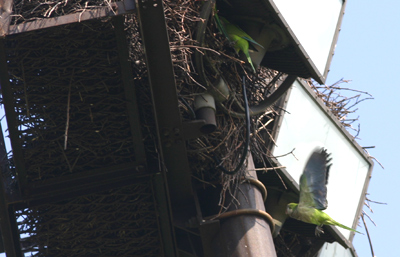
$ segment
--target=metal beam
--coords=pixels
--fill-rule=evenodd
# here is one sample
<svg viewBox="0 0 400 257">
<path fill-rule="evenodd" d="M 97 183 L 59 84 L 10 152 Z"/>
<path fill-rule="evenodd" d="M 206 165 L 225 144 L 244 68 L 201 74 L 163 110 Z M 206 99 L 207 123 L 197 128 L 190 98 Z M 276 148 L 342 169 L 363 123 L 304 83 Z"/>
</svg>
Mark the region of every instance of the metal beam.
<svg viewBox="0 0 400 257">
<path fill-rule="evenodd" d="M 158 220 L 159 220 L 160 235 L 162 239 L 163 251 L 163 256 L 172 257 L 178 256 L 177 253 L 177 244 L 175 239 L 175 235 L 173 227 L 172 214 L 171 206 L 169 201 L 167 185 L 166 186 L 165 175 L 159 173 L 152 176 L 152 186 L 154 198 L 157 205 L 157 210 L 159 214 Z"/>
<path fill-rule="evenodd" d="M 1 232 L 3 240 L 4 248 L 7 257 L 22 257 L 23 255 L 22 253 L 19 239 L 20 239 L 16 222 L 13 206 L 11 205 L 7 205 L 4 199 L 4 194 L 2 194 L 0 198 L 0 224 Z M 2 183 L 0 183 L 0 190 L 4 190 Z"/>
<path fill-rule="evenodd" d="M 19 183 L 19 188 L 24 188 L 27 183 L 26 172 L 24 164 L 22 150 L 19 135 L 17 121 L 17 116 L 15 111 L 14 102 L 14 97 L 11 88 L 8 71 L 7 58 L 5 47 L 5 40 L 0 38 L 0 72 L 1 90 L 5 113 L 7 118 L 7 122 L 11 144 L 13 151 L 13 157 L 16 170 L 17 179 Z"/>
<path fill-rule="evenodd" d="M 132 67 L 130 61 L 128 60 L 129 56 L 129 50 L 127 44 L 127 37 L 124 28 L 124 24 L 125 16 L 118 16 L 113 19 L 117 43 L 117 46 L 119 57 L 121 69 L 122 82 L 123 82 L 129 119 L 131 130 L 131 134 L 133 139 L 135 156 L 136 161 L 140 163 L 145 163 L 145 150 L 144 148 L 141 130 L 141 125 L 139 117 L 139 112 L 138 105 L 135 88 Z"/>
<path fill-rule="evenodd" d="M 138 11 L 142 38 L 144 43 L 146 56 L 146 63 L 148 70 L 157 130 L 160 148 L 159 150 L 161 161 L 165 166 L 167 173 L 168 184 L 172 203 L 193 202 L 193 196 L 190 169 L 182 129 L 183 131 L 180 113 L 178 107 L 178 101 L 167 31 L 164 14 L 163 4 L 161 0 L 153 1 L 138 1 Z"/>
<path fill-rule="evenodd" d="M 15 34 L 34 30 L 41 29 L 73 23 L 80 22 L 93 19 L 97 19 L 110 16 L 122 15 L 125 14 L 130 13 L 136 8 L 134 0 L 124 0 L 109 4 L 111 6 L 100 7 L 90 10 L 85 10 L 81 12 L 69 14 L 57 17 L 49 18 L 39 19 L 32 21 L 10 26 L 8 31 L 3 32 L 0 36 Z M 1 1 L 11 1 L 9 0 L 0 0 Z"/>
<path fill-rule="evenodd" d="M 0 125 L 0 229 L 1 231 L 4 249 L 8 257 L 22 257 L 22 253 L 19 240 L 20 239 L 17 225 L 15 219 L 15 214 L 13 206 L 9 205 L 8 200 L 8 195 L 5 189 L 10 185 L 6 185 L 11 182 L 3 175 L 9 166 L 6 149 L 5 148 L 4 138 L 2 130 Z"/>
</svg>

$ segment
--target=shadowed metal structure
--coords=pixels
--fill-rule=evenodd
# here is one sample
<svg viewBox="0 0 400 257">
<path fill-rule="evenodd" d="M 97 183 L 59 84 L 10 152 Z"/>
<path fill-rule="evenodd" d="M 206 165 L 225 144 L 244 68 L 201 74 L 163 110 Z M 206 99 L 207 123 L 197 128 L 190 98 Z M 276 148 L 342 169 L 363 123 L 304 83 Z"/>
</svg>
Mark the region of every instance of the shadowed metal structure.
<svg viewBox="0 0 400 257">
<path fill-rule="evenodd" d="M 11 165 L 7 163 L 7 156 L 3 142 L 2 149 L 2 231 L 6 256 L 21 256 L 24 251 L 52 256 L 157 256 L 161 255 L 176 256 L 177 252 L 165 175 L 155 164 L 153 158 L 147 156 L 143 137 L 137 98 L 129 55 L 123 16 L 114 16 L 132 11 L 135 6 L 133 1 L 113 3 L 110 7 L 102 7 L 82 13 L 72 13 L 61 17 L 10 24 L 10 16 L 2 15 L 2 32 L 5 37 L 1 39 L 1 88 L 8 124 L 9 135 L 13 152 Z M 161 19 L 155 27 L 165 24 L 161 8 Z M 3 8 L 2 13 L 7 13 L 10 9 Z M 13 1 L 6 1 L 5 7 Z M 168 47 L 167 41 L 161 43 Z"/>
</svg>

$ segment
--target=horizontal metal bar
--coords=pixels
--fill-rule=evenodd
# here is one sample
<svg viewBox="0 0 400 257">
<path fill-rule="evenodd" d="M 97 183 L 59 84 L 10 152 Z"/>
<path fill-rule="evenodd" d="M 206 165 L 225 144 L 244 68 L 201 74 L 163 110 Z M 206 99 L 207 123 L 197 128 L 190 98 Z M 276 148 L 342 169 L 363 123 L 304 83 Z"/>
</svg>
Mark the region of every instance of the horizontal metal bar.
<svg viewBox="0 0 400 257">
<path fill-rule="evenodd" d="M 89 9 L 78 13 L 74 13 L 62 16 L 57 17 L 40 19 L 16 25 L 11 25 L 6 33 L 8 35 L 21 33 L 25 32 L 57 26 L 64 25 L 72 23 L 80 22 L 93 19 L 97 19 L 110 16 L 122 15 L 124 14 L 131 13 L 136 7 L 134 0 L 125 0 L 113 3 L 108 6 L 103 7 L 99 7 L 95 9 Z"/>
</svg>

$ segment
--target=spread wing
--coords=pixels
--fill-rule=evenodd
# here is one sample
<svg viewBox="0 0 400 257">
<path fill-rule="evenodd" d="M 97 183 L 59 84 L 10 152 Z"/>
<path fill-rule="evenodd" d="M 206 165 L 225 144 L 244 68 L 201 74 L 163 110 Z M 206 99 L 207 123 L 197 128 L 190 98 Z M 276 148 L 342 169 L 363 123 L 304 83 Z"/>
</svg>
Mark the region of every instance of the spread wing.
<svg viewBox="0 0 400 257">
<path fill-rule="evenodd" d="M 331 165 L 330 163 L 331 159 L 329 159 L 330 154 L 327 153 L 326 149 L 322 148 L 314 151 L 310 157 L 300 178 L 300 198 L 299 205 L 316 208 L 316 209 L 323 210 L 327 208 L 327 186 L 329 170 Z"/>
</svg>

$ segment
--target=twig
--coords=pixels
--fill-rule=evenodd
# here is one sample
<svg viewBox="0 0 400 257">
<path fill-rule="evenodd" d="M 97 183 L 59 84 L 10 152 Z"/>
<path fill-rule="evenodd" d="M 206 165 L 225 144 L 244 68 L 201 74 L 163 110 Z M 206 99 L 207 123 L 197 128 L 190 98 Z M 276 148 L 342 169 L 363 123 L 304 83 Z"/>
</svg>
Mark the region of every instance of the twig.
<svg viewBox="0 0 400 257">
<path fill-rule="evenodd" d="M 192 177 L 201 182 L 209 185 L 215 188 L 217 187 L 214 185 L 214 184 L 207 181 L 201 179 L 193 175 L 192 176 Z"/>
<path fill-rule="evenodd" d="M 205 47 L 198 46 L 192 45 L 177 45 L 179 46 L 174 45 L 169 47 L 172 49 L 170 50 L 174 50 L 182 48 L 193 48 L 205 50 L 213 52 L 217 54 L 217 55 L 221 55 L 222 54 L 217 51 L 213 49 Z"/>
<path fill-rule="evenodd" d="M 275 170 L 279 169 L 286 168 L 286 166 L 276 166 L 278 167 L 263 168 L 259 168 L 251 169 L 255 171 L 260 171 L 260 170 L 264 171 Z"/>
<path fill-rule="evenodd" d="M 372 223 L 376 226 L 378 226 L 376 224 L 368 214 L 364 211 L 363 210 L 363 215 L 366 215 Z"/>
<path fill-rule="evenodd" d="M 294 147 L 291 151 L 285 154 L 279 156 L 275 156 L 273 157 L 278 158 L 286 156 L 290 154 L 292 154 L 296 160 L 298 160 L 296 156 L 295 156 L 293 152 L 294 152 L 295 148 Z"/>
<path fill-rule="evenodd" d="M 370 202 L 378 204 L 387 205 L 387 203 L 379 202 L 371 200 L 367 198 L 365 199 L 369 202 Z"/>
<path fill-rule="evenodd" d="M 67 148 L 68 132 L 69 128 L 70 116 L 70 107 L 71 89 L 72 85 L 73 75 L 72 75 L 70 80 L 68 93 L 67 106 L 67 117 L 65 131 L 64 148 L 65 151 Z"/>
<path fill-rule="evenodd" d="M 375 256 L 372 243 L 369 232 L 366 222 L 365 223 L 364 215 L 361 215 L 361 217 L 363 221 L 365 228 L 368 238 L 370 246 L 372 257 L 376 257 Z"/>
</svg>

